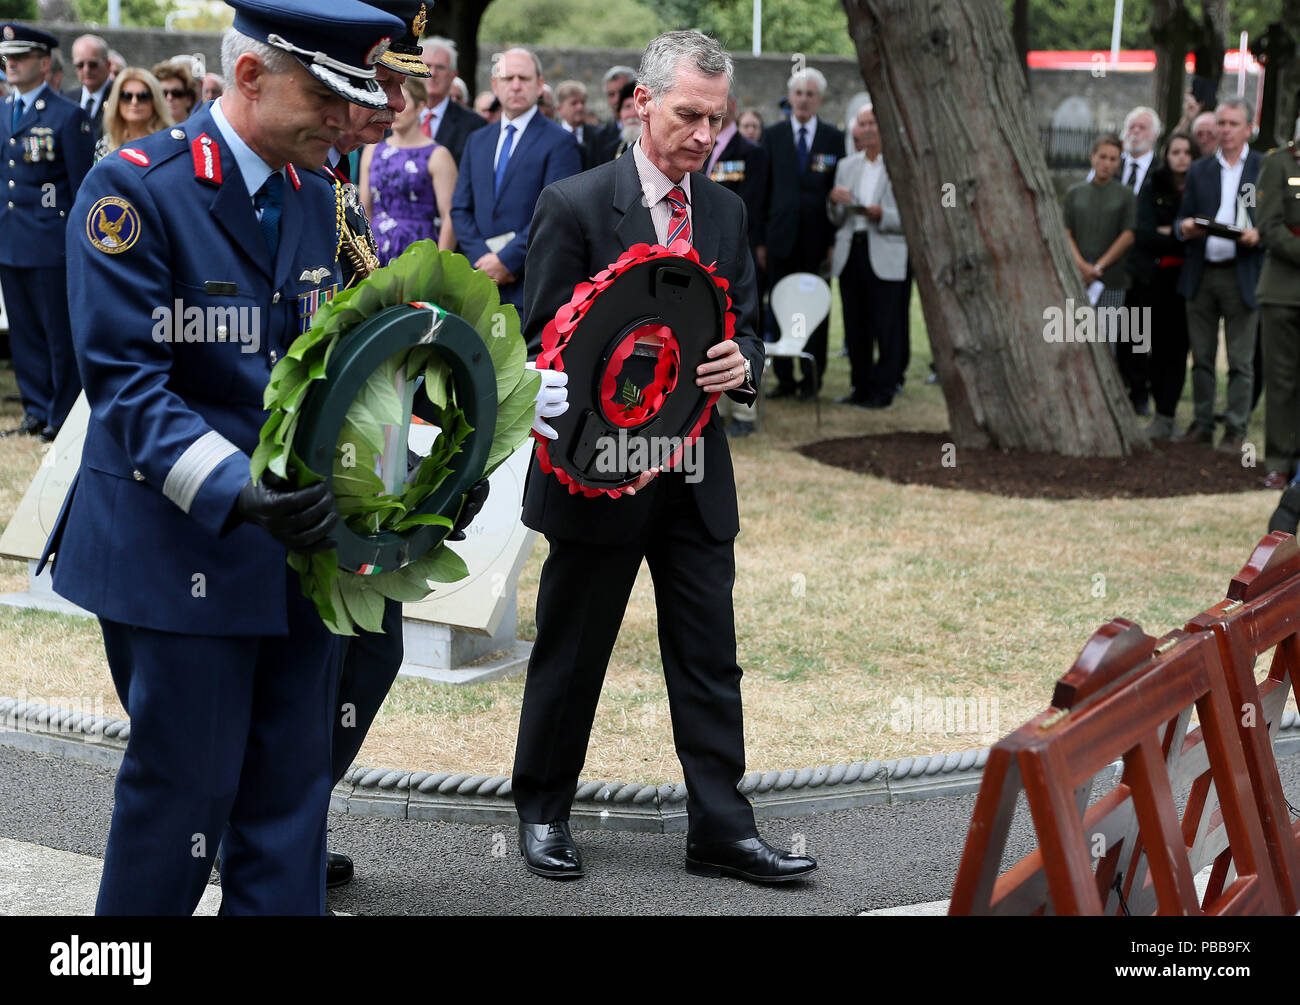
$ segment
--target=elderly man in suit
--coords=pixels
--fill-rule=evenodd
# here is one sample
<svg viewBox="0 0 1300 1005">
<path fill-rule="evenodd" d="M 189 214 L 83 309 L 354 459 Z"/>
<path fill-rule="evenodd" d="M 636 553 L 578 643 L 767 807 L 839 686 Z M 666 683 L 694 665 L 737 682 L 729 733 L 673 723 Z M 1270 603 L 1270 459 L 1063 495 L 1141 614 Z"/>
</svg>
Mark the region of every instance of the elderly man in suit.
<svg viewBox="0 0 1300 1005">
<path fill-rule="evenodd" d="M 565 131 L 573 135 L 582 155 L 582 166 L 585 171 L 595 165 L 595 140 L 598 129 L 586 123 L 587 109 L 587 90 L 584 84 L 576 80 L 564 80 L 555 88 L 555 98 L 558 103 L 557 114 L 557 121 Z"/>
<path fill-rule="evenodd" d="M 791 76 L 787 87 L 792 116 L 764 130 L 763 145 L 770 158 L 771 184 L 768 212 L 764 227 L 766 246 L 759 253 L 759 264 L 767 268 L 772 284 L 794 272 L 822 273 L 833 236 L 825 205 L 833 184 L 837 162 L 845 152 L 844 132 L 816 116 L 827 87 L 823 73 L 810 67 Z M 828 321 L 824 321 L 811 333 L 805 348 L 817 359 L 814 371 L 803 372 L 801 384 L 796 385 L 791 359 L 775 359 L 772 366 L 779 385 L 768 397 L 798 396 L 809 400 L 816 394 L 826 367 Z"/>
<path fill-rule="evenodd" d="M 581 171 L 581 154 L 573 136 L 538 112 L 537 101 L 543 81 L 540 63 L 529 50 L 516 47 L 498 55 L 493 62 L 493 88 L 504 110 L 498 126 L 475 133 L 466 146 L 452 204 L 452 216 L 461 251 L 479 269 L 486 271 L 499 286 L 502 300 L 514 304 L 523 313 L 525 260 L 534 208 L 543 187 Z"/>
<path fill-rule="evenodd" d="M 644 558 L 655 583 L 661 651 L 675 739 L 689 791 L 686 866 L 693 873 L 774 882 L 800 878 L 816 869 L 815 861 L 776 850 L 759 839 L 751 804 L 736 790 L 745 762 L 732 598 L 735 537 L 739 529 L 734 477 L 720 421 L 715 415 L 704 428 L 702 478 L 690 484 L 681 471 L 642 473 L 629 499 L 575 495 L 533 463 L 525 495 L 523 522 L 546 535 L 550 548 L 539 586 L 536 641 L 528 670 L 512 783 L 520 824 L 520 846 L 528 870 L 550 878 L 582 876 L 582 859 L 569 831 L 568 819 L 608 659 L 638 570 Z M 731 59 L 715 40 L 696 31 L 673 31 L 655 38 L 645 50 L 635 93 L 643 133 L 623 158 L 546 188 L 539 200 L 529 250 L 525 330 L 531 346 L 577 285 L 603 269 L 636 243 L 667 244 L 670 235 L 687 240 L 727 281 L 738 317 L 735 338 L 709 348 L 709 359 L 692 375 L 702 391 L 751 398 L 764 355 L 755 330 L 756 300 L 744 202 L 700 174 L 722 122 L 732 69 Z"/>
<path fill-rule="evenodd" d="M 1213 156 L 1196 161 L 1189 169 L 1174 230 L 1188 249 L 1178 288 L 1187 300 L 1188 331 L 1193 360 L 1192 377 L 1194 420 L 1182 439 L 1187 442 L 1211 444 L 1214 430 L 1215 368 L 1220 318 L 1224 321 L 1229 377 L 1225 432 L 1217 450 L 1235 453 L 1242 448 L 1251 406 L 1258 307 L 1256 291 L 1263 259 L 1259 230 L 1254 226 L 1255 191 L 1263 157 L 1245 146 L 1253 125 L 1253 112 L 1247 100 L 1234 97 L 1223 100 L 1215 111 L 1220 150 Z M 1234 237 L 1214 236 L 1195 222 L 1196 217 L 1241 229 Z"/>
<path fill-rule="evenodd" d="M 603 86 L 611 114 L 611 121 L 597 131 L 593 140 L 593 150 L 596 164 L 603 163 L 615 159 L 615 151 L 618 145 L 623 128 L 620 112 L 623 104 L 625 86 L 636 83 L 636 70 L 624 65 L 617 65 L 609 68 L 603 78 Z"/>
<path fill-rule="evenodd" d="M 488 124 L 486 120 L 475 112 L 451 99 L 451 89 L 457 73 L 457 51 L 454 41 L 439 37 L 433 37 L 421 43 L 422 57 L 430 74 L 426 81 L 427 103 L 420 113 L 421 129 L 424 134 L 447 148 L 459 167 L 466 142 L 470 134 Z"/>
<path fill-rule="evenodd" d="M 91 123 L 93 136 L 97 140 L 101 134 L 104 105 L 113 81 L 109 63 L 109 46 L 103 38 L 93 35 L 82 35 L 74 41 L 72 49 L 73 65 L 81 85 L 66 92 L 64 96 L 76 102 L 86 113 Z"/>
<path fill-rule="evenodd" d="M 852 127 L 853 140 L 861 149 L 839 163 L 828 203 L 828 216 L 837 227 L 830 271 L 839 278 L 846 340 L 851 366 L 851 391 L 837 402 L 874 409 L 889 407 L 902 377 L 910 284 L 907 278 L 908 254 L 897 205 L 882 154 L 879 130 L 871 104 L 865 104 L 858 112 Z"/>
</svg>

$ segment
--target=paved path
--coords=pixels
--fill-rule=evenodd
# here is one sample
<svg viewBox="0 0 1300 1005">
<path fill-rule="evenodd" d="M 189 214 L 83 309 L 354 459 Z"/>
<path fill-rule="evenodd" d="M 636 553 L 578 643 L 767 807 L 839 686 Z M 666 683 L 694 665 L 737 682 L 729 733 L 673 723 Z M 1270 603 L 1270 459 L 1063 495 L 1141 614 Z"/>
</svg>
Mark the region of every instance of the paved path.
<svg viewBox="0 0 1300 1005">
<path fill-rule="evenodd" d="M 468 915 L 777 914 L 944 913 L 975 799 L 969 795 L 760 822 L 765 838 L 788 845 L 800 838 L 822 865 L 813 881 L 769 889 L 737 881 L 694 878 L 683 871 L 684 836 L 606 831 L 577 832 L 587 863 L 587 878 L 564 884 L 528 875 L 520 862 L 513 828 L 331 815 L 331 848 L 351 854 L 359 870 L 352 884 L 329 894 L 329 910 L 350 915 Z M 113 768 L 77 760 L 0 746 L 0 915 L 91 912 L 112 804 Z M 1293 804 L 1300 803 L 1300 756 L 1281 760 L 1282 782 Z M 1019 817 L 1007 853 L 1019 857 L 1033 845 L 1028 821 Z M 199 913 L 212 913 L 220 893 L 211 887 Z"/>
</svg>

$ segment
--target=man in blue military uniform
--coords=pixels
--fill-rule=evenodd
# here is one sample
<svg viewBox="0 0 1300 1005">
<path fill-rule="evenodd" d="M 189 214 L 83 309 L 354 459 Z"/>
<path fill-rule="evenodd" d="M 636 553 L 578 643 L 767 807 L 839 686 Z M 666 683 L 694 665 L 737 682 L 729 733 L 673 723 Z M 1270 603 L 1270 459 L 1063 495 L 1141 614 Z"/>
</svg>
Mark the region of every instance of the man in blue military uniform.
<svg viewBox="0 0 1300 1005">
<path fill-rule="evenodd" d="M 286 563 L 286 548 L 305 553 L 326 549 L 337 513 L 324 483 L 298 491 L 272 478 L 252 484 L 248 466 L 265 416 L 261 399 L 271 368 L 297 336 L 311 292 L 332 279 L 337 235 L 334 195 L 316 170 L 348 121 L 348 102 L 383 107 L 372 65 L 402 25 L 389 15 L 354 0 L 309 6 L 302 0 L 232 0 L 237 16 L 221 47 L 226 92 L 180 127 L 155 134 L 106 158 L 89 174 L 69 221 L 69 289 L 78 357 L 91 409 L 80 472 L 50 543 L 57 592 L 99 615 L 113 679 L 133 727 L 119 775 L 97 911 L 103 913 L 190 914 L 202 894 L 218 844 L 222 850 L 222 913 L 322 913 L 336 646 Z"/>
<path fill-rule="evenodd" d="M 20 426 L 5 433 L 35 435 L 52 441 L 80 391 L 66 299 L 65 228 L 79 187 L 92 162 L 94 139 L 89 122 L 81 108 L 49 87 L 45 79 L 57 39 L 45 31 L 10 22 L 0 27 L 0 53 L 4 58 L 10 93 L 0 107 L 0 281 L 9 318 L 12 359 L 25 414 Z"/>
</svg>

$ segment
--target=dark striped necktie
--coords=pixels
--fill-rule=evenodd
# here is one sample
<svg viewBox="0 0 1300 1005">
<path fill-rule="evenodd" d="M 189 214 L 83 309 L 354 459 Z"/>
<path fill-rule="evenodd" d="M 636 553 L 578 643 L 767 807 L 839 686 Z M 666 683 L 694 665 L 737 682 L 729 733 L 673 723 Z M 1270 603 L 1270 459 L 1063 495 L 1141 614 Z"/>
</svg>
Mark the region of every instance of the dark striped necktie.
<svg viewBox="0 0 1300 1005">
<path fill-rule="evenodd" d="M 669 223 L 667 244 L 671 245 L 676 239 L 683 239 L 690 243 L 692 238 L 692 233 L 685 192 L 680 186 L 676 186 L 664 197 L 672 208 L 672 212 Z"/>
</svg>

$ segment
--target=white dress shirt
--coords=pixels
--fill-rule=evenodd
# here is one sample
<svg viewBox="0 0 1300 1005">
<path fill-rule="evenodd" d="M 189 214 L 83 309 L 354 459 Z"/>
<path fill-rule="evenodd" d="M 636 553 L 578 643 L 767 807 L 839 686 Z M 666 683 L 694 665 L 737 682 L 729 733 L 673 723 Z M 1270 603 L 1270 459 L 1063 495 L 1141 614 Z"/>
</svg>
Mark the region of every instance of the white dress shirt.
<svg viewBox="0 0 1300 1005">
<path fill-rule="evenodd" d="M 93 120 L 104 102 L 107 93 L 112 83 L 111 79 L 105 82 L 93 95 L 94 101 L 90 108 L 86 109 L 87 117 Z M 84 109 L 87 98 L 93 96 L 83 84 L 78 104 Z"/>
<path fill-rule="evenodd" d="M 566 121 L 560 118 L 559 123 L 564 129 L 575 137 L 576 142 L 581 146 L 584 141 L 584 126 L 573 127 Z"/>
<path fill-rule="evenodd" d="M 818 119 L 816 115 L 812 116 L 806 123 L 801 124 L 791 115 L 790 122 L 792 129 L 792 136 L 796 151 L 798 150 L 799 130 L 806 127 L 807 131 L 806 140 L 810 157 L 814 141 L 818 123 Z"/>
<path fill-rule="evenodd" d="M 1218 210 L 1214 218 L 1216 222 L 1231 225 L 1238 225 L 1238 196 L 1241 180 L 1248 153 L 1244 146 L 1235 165 L 1229 165 L 1221 151 L 1216 153 L 1215 157 L 1220 166 L 1221 196 Z M 1206 243 L 1205 256 L 1207 261 L 1216 262 L 1226 261 L 1235 257 L 1237 249 L 1235 241 L 1225 238 L 1209 236 Z"/>
<path fill-rule="evenodd" d="M 687 213 L 693 234 L 693 214 L 691 202 L 690 173 L 685 174 L 680 183 L 675 183 L 660 171 L 643 152 L 639 138 L 632 148 L 634 159 L 641 185 L 655 229 L 657 242 L 666 246 L 673 208 L 666 198 L 673 188 L 680 185 L 686 195 Z"/>
<path fill-rule="evenodd" d="M 526 111 L 514 119 L 508 119 L 503 115 L 499 124 L 499 134 L 494 154 L 493 167 L 494 173 L 503 148 L 506 137 L 506 126 L 514 125 L 515 131 L 512 141 L 510 155 L 512 157 L 524 132 L 534 116 L 538 111 L 538 106 L 534 104 Z"/>
<path fill-rule="evenodd" d="M 1119 180 L 1133 191 L 1135 195 L 1140 191 L 1154 159 L 1154 151 L 1150 151 L 1138 158 L 1132 158 L 1127 154 L 1123 154 Z M 1130 165 L 1135 163 L 1137 167 L 1137 174 L 1135 184 L 1127 185 Z"/>
<path fill-rule="evenodd" d="M 427 121 L 430 128 L 430 136 L 435 138 L 450 101 L 449 95 L 432 108 L 426 106 L 420 110 L 420 123 L 422 127 Z"/>
<path fill-rule="evenodd" d="M 878 154 L 873 162 L 863 151 L 863 167 L 854 194 L 854 204 L 865 207 L 873 203 L 874 195 L 885 172 L 883 153 Z M 864 232 L 869 230 L 869 221 L 865 215 L 855 213 L 853 219 L 855 232 Z"/>
</svg>

